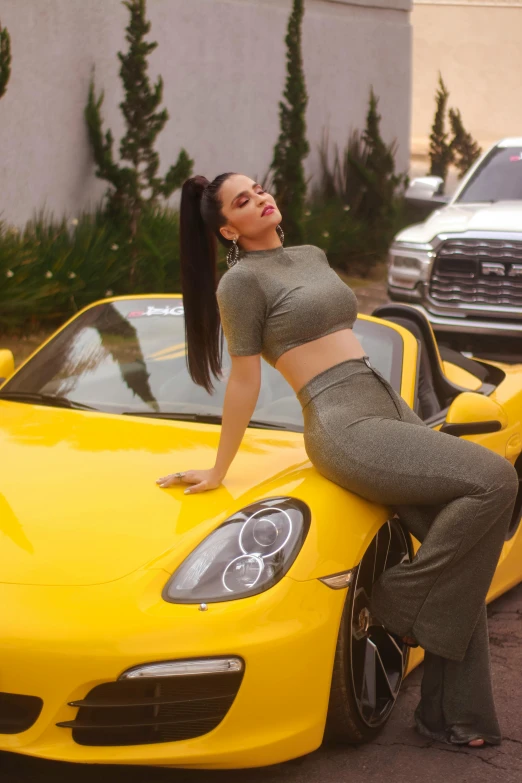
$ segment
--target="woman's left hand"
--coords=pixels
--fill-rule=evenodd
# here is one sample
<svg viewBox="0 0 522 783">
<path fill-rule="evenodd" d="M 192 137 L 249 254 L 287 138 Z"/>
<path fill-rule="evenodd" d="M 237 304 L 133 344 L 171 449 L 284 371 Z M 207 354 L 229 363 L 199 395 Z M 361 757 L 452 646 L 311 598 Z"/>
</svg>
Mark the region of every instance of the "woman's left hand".
<svg viewBox="0 0 522 783">
<path fill-rule="evenodd" d="M 222 479 L 216 473 L 213 469 L 209 470 L 193 470 L 183 471 L 183 476 L 179 477 L 174 474 L 169 474 L 156 480 L 156 483 L 162 488 L 168 488 L 177 484 L 184 483 L 192 485 L 183 491 L 186 494 L 192 494 L 217 488 L 221 483 Z"/>
</svg>

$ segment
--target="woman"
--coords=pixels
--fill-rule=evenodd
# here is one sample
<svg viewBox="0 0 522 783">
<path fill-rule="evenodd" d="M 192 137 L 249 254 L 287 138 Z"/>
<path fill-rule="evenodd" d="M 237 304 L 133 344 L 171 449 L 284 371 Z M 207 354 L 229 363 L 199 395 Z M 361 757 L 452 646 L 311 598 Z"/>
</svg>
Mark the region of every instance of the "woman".
<svg viewBox="0 0 522 783">
<path fill-rule="evenodd" d="M 296 393 L 303 409 L 305 450 L 313 464 L 327 478 L 369 500 L 394 507 L 407 528 L 422 543 L 414 559 L 385 571 L 374 585 L 371 600 L 372 616 L 405 644 L 422 646 L 426 651 L 420 700 L 415 711 L 415 726 L 420 733 L 447 743 L 477 746 L 502 742 L 492 694 L 485 600 L 513 511 L 519 481 L 515 469 L 507 460 L 480 445 L 428 428 L 372 365 L 352 330 L 357 313 L 357 298 L 330 267 L 323 251 L 311 245 L 283 248 L 280 213 L 273 197 L 248 176 L 226 173 L 210 182 L 200 175 L 187 180 L 183 186 L 180 211 L 181 270 L 185 312 L 189 371 L 194 381 L 212 392 L 210 373 L 220 376 L 222 343 L 220 325 L 227 340 L 232 365 L 224 399 L 221 434 L 214 467 L 207 470 L 186 470 L 157 479 L 160 488 L 187 482 L 186 494 L 218 488 L 231 464 L 256 405 L 260 386 L 260 356 L 281 372 Z M 216 238 L 228 248 L 228 269 L 217 284 Z"/>
</svg>

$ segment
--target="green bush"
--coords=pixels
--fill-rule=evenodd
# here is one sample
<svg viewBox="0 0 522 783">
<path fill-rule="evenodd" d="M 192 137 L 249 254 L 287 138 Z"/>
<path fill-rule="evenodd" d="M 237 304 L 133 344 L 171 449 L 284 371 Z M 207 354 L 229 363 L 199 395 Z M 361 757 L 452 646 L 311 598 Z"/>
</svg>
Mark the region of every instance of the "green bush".
<svg viewBox="0 0 522 783">
<path fill-rule="evenodd" d="M 320 247 L 325 251 L 332 266 L 364 274 L 370 265 L 364 263 L 367 250 L 364 228 L 360 222 L 353 219 L 343 204 L 338 199 L 332 198 L 326 202 L 316 201 L 311 204 L 305 214 L 303 227 L 304 231 L 305 243 Z"/>
<path fill-rule="evenodd" d="M 351 131 L 342 153 L 336 144 L 330 156 L 328 132 L 324 132 L 319 151 L 320 175 L 311 195 L 304 229 L 307 242 L 321 246 L 327 253 L 332 264 L 350 273 L 366 277 L 375 265 L 384 259 L 391 241 L 396 232 L 408 223 L 403 196 L 408 180 L 406 174 L 395 174 L 396 141 L 386 145 L 380 134 L 380 116 L 377 110 L 378 100 L 371 89 L 365 129 L 362 133 L 357 130 Z"/>
<path fill-rule="evenodd" d="M 340 269 L 351 275 L 363 278 L 371 276 L 377 266 L 385 261 L 390 244 L 395 234 L 400 230 L 413 222 L 411 214 L 403 199 L 397 199 L 395 206 L 394 220 L 383 230 L 372 229 L 352 213 L 351 208 L 335 197 L 325 202 L 317 201 L 310 204 L 304 219 L 304 243 L 315 245 L 324 249 L 331 265 Z"/>
<path fill-rule="evenodd" d="M 27 225 L 21 232 L 0 223 L 0 330 L 25 329 L 57 325 L 91 302 L 114 294 L 180 292 L 178 236 L 179 222 L 178 213 L 165 208 L 146 212 L 143 219 L 142 231 L 135 241 L 135 256 L 138 260 L 134 284 L 130 284 L 130 270 L 134 254 L 126 231 L 108 220 L 100 210 L 94 214 L 82 214 L 77 219 L 56 221 L 41 214 Z"/>
</svg>

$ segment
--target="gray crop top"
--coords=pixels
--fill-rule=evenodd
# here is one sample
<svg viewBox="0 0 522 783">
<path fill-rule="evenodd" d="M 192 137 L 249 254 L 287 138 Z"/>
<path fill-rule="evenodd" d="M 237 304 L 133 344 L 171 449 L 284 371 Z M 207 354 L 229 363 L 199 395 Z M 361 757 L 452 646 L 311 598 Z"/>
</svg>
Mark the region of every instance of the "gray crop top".
<svg viewBox="0 0 522 783">
<path fill-rule="evenodd" d="M 272 367 L 285 351 L 338 330 L 352 327 L 357 316 L 357 299 L 351 288 L 344 283 L 330 266 L 324 251 L 312 245 L 302 245 L 292 247 L 242 252 L 237 263 L 225 272 L 219 281 L 216 292 L 222 327 L 231 355 L 252 355 L 260 353 Z"/>
</svg>

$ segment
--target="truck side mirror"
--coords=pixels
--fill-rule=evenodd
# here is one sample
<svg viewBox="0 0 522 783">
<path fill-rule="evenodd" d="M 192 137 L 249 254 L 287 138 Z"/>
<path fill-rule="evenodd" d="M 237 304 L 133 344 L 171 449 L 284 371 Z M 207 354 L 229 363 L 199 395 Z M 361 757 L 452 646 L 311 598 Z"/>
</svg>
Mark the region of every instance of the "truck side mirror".
<svg viewBox="0 0 522 783">
<path fill-rule="evenodd" d="M 437 176 L 427 176 L 413 179 L 409 185 L 405 193 L 405 200 L 412 205 L 423 209 L 423 211 L 428 213 L 441 206 L 445 205 L 449 202 L 450 197 L 443 194 L 444 180 Z"/>
</svg>

